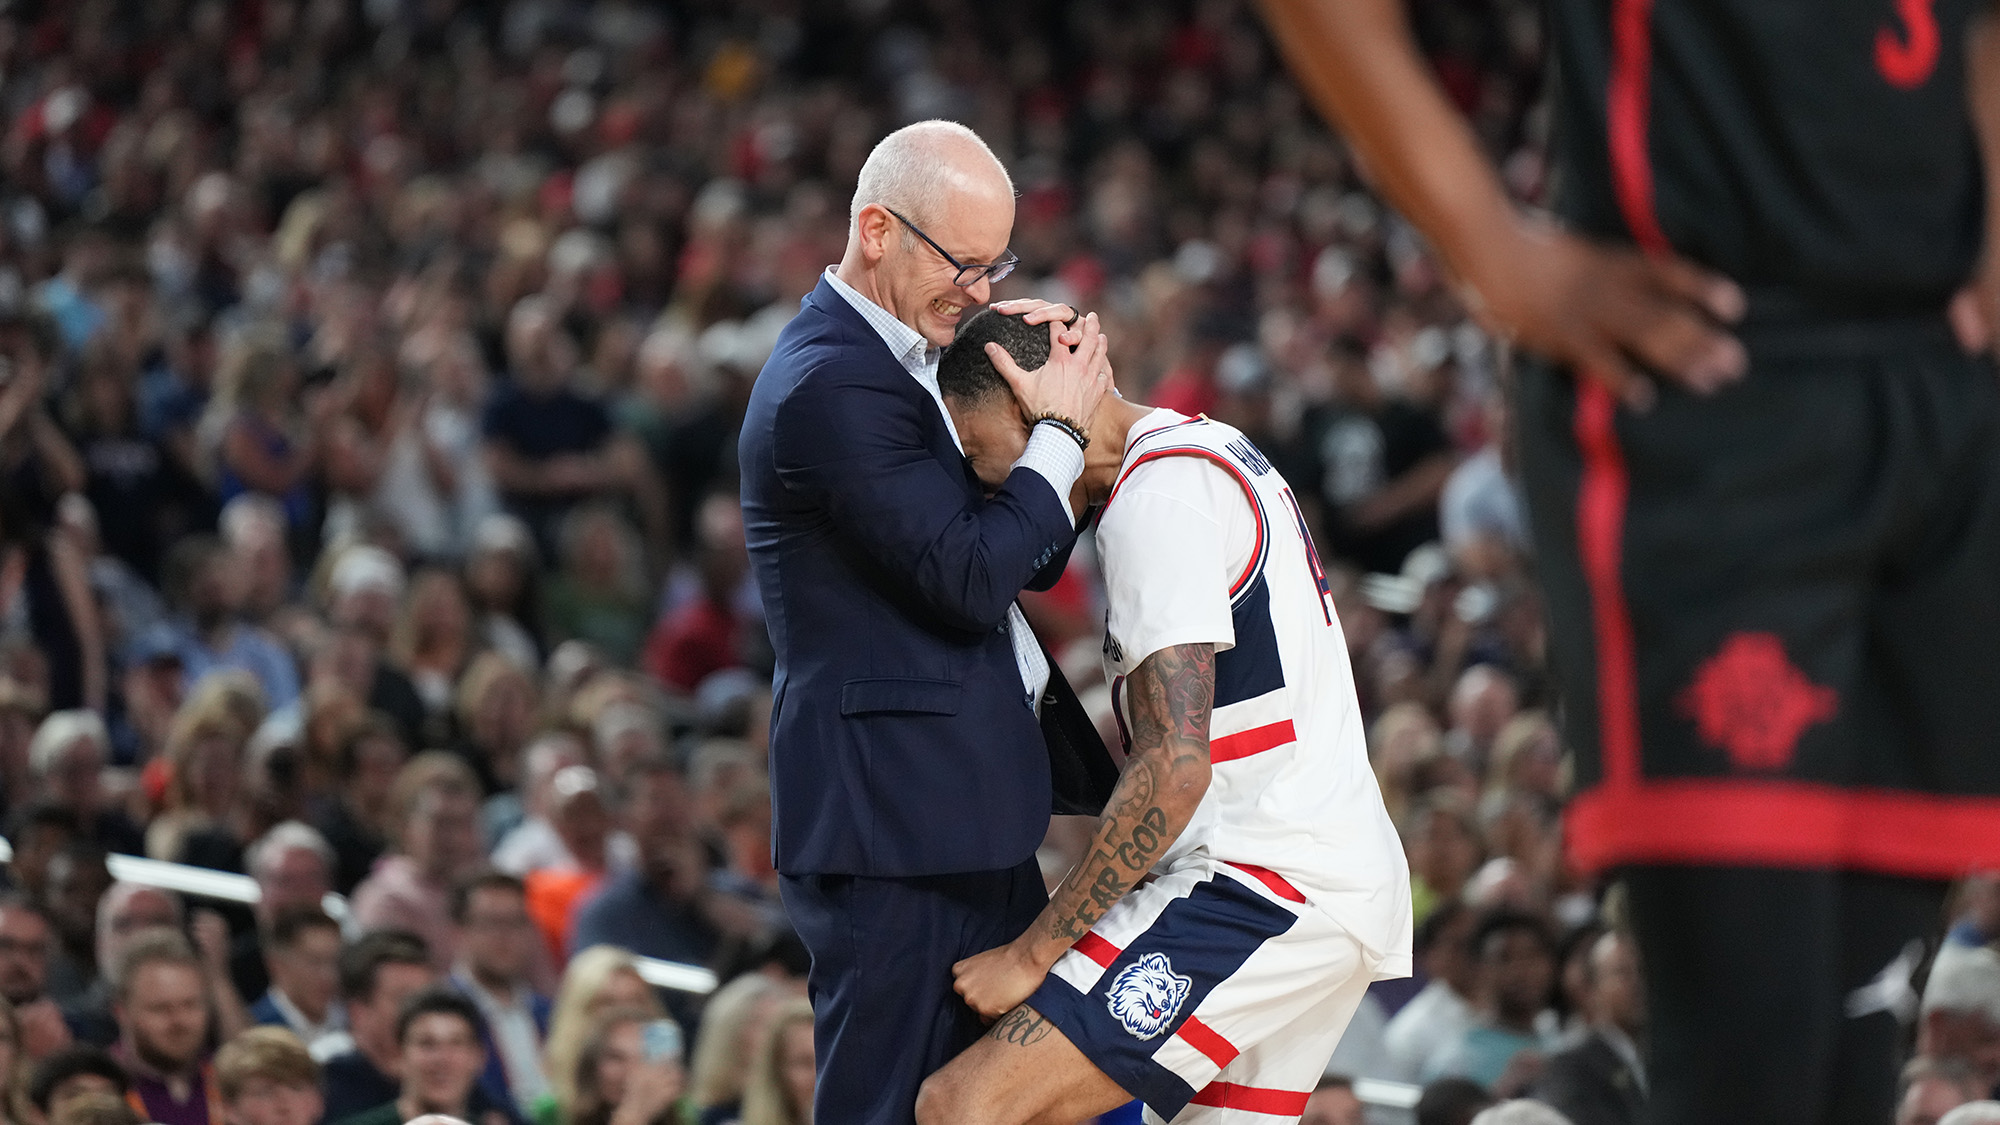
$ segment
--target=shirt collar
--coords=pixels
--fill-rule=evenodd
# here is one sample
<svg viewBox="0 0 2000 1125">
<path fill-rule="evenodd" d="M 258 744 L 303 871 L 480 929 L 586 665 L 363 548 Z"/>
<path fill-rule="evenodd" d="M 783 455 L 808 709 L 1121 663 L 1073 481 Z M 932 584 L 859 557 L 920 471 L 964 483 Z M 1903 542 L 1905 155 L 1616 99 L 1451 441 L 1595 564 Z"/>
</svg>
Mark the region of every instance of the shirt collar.
<svg viewBox="0 0 2000 1125">
<path fill-rule="evenodd" d="M 273 985 L 269 991 L 273 1005 L 294 1029 L 303 1032 L 302 1038 L 310 1039 L 330 1032 L 344 1029 L 343 1011 L 337 1001 L 329 1005 L 323 1020 L 315 1022 L 308 1018 L 281 989 Z"/>
<path fill-rule="evenodd" d="M 921 334 L 837 277 L 837 266 L 828 266 L 823 275 L 828 284 L 866 320 L 901 364 L 914 375 L 923 371 L 935 351 Z"/>
</svg>

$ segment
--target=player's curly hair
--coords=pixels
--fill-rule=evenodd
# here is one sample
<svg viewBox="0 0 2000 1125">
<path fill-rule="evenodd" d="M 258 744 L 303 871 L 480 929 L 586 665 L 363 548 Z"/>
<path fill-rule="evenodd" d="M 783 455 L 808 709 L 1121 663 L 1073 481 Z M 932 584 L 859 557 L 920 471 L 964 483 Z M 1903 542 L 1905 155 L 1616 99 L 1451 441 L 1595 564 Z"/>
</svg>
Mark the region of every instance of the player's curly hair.
<svg viewBox="0 0 2000 1125">
<path fill-rule="evenodd" d="M 988 307 L 961 322 L 953 342 L 945 351 L 939 361 L 939 380 L 942 393 L 975 408 L 997 395 L 1012 396 L 1012 391 L 985 354 L 984 344 L 999 343 L 1022 369 L 1031 371 L 1046 365 L 1051 348 L 1048 324 L 1029 325 L 1019 316 L 1003 314 Z"/>
</svg>

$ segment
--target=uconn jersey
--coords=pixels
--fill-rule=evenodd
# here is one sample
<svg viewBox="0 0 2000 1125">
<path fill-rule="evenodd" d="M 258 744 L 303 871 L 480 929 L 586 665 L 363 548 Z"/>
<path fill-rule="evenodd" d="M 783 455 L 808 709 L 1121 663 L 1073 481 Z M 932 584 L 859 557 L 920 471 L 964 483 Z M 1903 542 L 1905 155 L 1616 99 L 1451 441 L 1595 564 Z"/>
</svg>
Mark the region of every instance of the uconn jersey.
<svg viewBox="0 0 2000 1125">
<path fill-rule="evenodd" d="M 1122 730 L 1132 730 L 1127 682 L 1150 655 L 1174 645 L 1213 644 L 1217 653 L 1210 735 L 1211 783 L 1192 820 L 1146 883 L 1126 896 L 1062 959 L 1029 1004 L 1058 1025 L 1104 1072 L 1147 1103 L 1149 1121 L 1234 1120 L 1237 1112 L 1297 1116 L 1370 980 L 1409 975 L 1411 967 L 1410 876 L 1369 764 L 1346 648 L 1319 560 L 1287 484 L 1249 440 L 1229 425 L 1158 409 L 1131 429 L 1119 478 L 1100 516 L 1095 540 L 1108 593 L 1105 661 Z"/>
</svg>

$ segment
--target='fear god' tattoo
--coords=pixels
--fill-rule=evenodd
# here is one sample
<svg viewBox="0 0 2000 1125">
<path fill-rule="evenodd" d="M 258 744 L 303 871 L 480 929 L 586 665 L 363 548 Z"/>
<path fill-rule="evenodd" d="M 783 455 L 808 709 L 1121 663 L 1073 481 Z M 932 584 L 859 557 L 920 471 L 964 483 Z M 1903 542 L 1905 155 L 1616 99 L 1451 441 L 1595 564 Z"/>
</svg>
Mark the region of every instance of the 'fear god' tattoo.
<svg viewBox="0 0 2000 1125">
<path fill-rule="evenodd" d="M 1132 753 L 1093 838 L 1088 858 L 1069 874 L 1042 916 L 1044 936 L 1068 944 L 1078 940 L 1159 861 L 1185 826 L 1206 787 L 1209 762 L 1207 734 L 1214 693 L 1215 670 L 1213 645 L 1177 645 L 1148 656 L 1127 681 L 1132 733 Z"/>
</svg>

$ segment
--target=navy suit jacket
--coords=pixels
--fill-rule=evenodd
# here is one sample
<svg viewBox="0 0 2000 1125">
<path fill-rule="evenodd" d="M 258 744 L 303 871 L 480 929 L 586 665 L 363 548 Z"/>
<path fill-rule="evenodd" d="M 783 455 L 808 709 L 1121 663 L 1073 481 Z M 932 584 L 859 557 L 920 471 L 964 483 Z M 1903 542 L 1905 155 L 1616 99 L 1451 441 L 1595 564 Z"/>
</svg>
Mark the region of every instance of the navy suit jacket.
<svg viewBox="0 0 2000 1125">
<path fill-rule="evenodd" d="M 903 368 L 868 322 L 823 279 L 782 333 L 752 392 L 739 446 L 747 543 L 777 657 L 770 742 L 776 864 L 783 873 L 912 876 L 1005 868 L 1031 857 L 1045 833 L 1052 800 L 1049 754 L 1020 678 L 1005 621 L 1019 591 L 1053 584 L 1075 536 L 1067 506 L 1040 475 L 1018 468 L 993 499 L 986 499 L 928 392 Z"/>
</svg>

